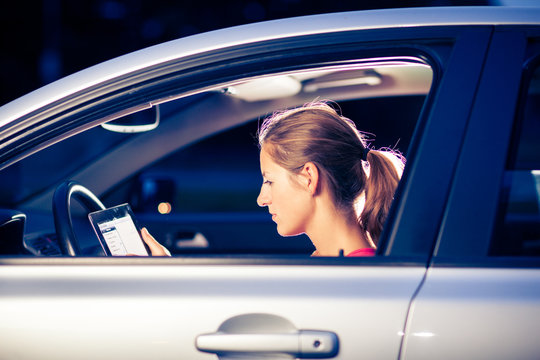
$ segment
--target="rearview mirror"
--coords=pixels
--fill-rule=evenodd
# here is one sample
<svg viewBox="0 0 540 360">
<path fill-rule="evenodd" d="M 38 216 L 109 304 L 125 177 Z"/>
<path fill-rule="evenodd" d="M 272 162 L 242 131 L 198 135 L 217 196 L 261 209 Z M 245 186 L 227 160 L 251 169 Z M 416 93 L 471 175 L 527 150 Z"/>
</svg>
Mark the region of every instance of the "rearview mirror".
<svg viewBox="0 0 540 360">
<path fill-rule="evenodd" d="M 139 111 L 100 125 L 105 129 L 114 132 L 129 133 L 135 133 L 151 131 L 159 125 L 160 119 L 160 112 L 159 105 L 156 105 L 151 108 Z"/>
</svg>

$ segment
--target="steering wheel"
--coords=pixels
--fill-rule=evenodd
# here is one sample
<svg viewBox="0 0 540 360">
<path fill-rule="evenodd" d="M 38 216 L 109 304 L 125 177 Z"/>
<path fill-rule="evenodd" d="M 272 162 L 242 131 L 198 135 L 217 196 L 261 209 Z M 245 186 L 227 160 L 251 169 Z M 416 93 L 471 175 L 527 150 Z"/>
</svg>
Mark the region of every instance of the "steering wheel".
<svg viewBox="0 0 540 360">
<path fill-rule="evenodd" d="M 66 181 L 57 187 L 53 196 L 53 210 L 56 233 L 61 251 L 63 255 L 74 256 L 81 255 L 79 244 L 73 229 L 73 223 L 71 213 L 71 209 L 72 199 L 76 199 L 88 212 L 91 212 L 105 209 L 105 207 L 99 199 L 89 190 L 80 184 L 74 181 Z"/>
</svg>

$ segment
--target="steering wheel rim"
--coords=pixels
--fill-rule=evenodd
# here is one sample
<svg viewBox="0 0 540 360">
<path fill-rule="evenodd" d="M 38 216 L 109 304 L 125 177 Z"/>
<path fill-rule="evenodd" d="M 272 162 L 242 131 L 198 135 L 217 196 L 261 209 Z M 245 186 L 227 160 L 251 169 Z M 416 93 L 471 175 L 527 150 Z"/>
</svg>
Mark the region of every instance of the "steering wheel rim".
<svg viewBox="0 0 540 360">
<path fill-rule="evenodd" d="M 71 213 L 71 209 L 72 199 L 76 199 L 88 212 L 91 212 L 105 209 L 105 207 L 95 194 L 77 182 L 71 180 L 62 183 L 57 187 L 53 196 L 53 211 L 55 227 L 59 245 L 63 255 L 72 256 L 76 256 L 81 255 L 79 244 L 73 229 L 73 223 Z"/>
</svg>

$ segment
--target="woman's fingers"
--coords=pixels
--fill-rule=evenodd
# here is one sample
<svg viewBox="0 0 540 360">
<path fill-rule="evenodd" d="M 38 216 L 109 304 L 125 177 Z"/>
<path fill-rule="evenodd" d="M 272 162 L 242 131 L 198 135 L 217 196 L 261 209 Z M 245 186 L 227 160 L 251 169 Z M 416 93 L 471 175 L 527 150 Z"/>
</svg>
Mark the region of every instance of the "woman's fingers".
<svg viewBox="0 0 540 360">
<path fill-rule="evenodd" d="M 148 246 L 151 252 L 152 257 L 153 256 L 171 256 L 169 250 L 156 241 L 152 235 L 150 235 L 150 234 L 146 228 L 142 228 L 141 231 L 142 237 L 144 241 Z"/>
</svg>

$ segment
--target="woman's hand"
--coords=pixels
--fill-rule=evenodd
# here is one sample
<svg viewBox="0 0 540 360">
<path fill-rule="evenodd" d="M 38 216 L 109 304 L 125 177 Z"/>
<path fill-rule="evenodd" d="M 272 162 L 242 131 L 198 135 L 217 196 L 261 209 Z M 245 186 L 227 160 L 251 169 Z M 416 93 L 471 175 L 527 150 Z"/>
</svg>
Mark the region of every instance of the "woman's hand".
<svg viewBox="0 0 540 360">
<path fill-rule="evenodd" d="M 151 252 L 152 257 L 153 256 L 171 256 L 171 254 L 168 249 L 163 246 L 158 242 L 154 239 L 154 237 L 150 234 L 146 228 L 142 228 L 141 231 L 142 237 L 144 241 L 148 246 Z"/>
</svg>

